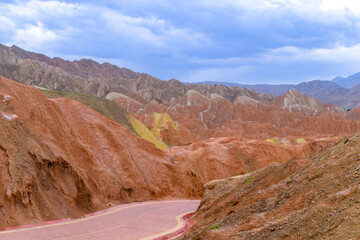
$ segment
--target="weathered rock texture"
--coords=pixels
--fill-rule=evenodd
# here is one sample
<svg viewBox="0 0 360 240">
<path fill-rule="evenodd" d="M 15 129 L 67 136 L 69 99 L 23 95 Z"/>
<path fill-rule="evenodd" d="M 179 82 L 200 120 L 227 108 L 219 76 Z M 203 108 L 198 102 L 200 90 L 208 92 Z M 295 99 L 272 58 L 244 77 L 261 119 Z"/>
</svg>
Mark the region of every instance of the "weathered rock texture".
<svg viewBox="0 0 360 240">
<path fill-rule="evenodd" d="M 210 182 L 205 185 L 205 193 L 200 206 L 195 216 L 196 223 L 186 234 L 182 239 L 318 239 L 358 239 L 360 235 L 360 190 L 359 186 L 360 170 L 359 146 L 360 142 L 360 134 L 355 134 L 348 142 L 340 141 L 307 158 L 300 160 L 292 160 L 277 166 L 273 166 L 240 176 Z"/>
<path fill-rule="evenodd" d="M 258 140 L 245 141 L 240 138 L 211 139 L 201 143 L 195 143 L 185 147 L 176 147 L 163 151 L 127 130 L 119 124 L 111 121 L 104 116 L 79 102 L 63 98 L 49 100 L 37 89 L 0 77 L 0 214 L 0 228 L 49 220 L 77 216 L 104 208 L 111 204 L 132 201 L 173 198 L 199 198 L 203 192 L 203 184 L 211 180 L 227 177 L 281 162 L 294 158 L 301 158 L 322 148 L 335 140 L 334 138 L 324 139 L 298 144 L 294 141 L 287 146 Z"/>
<path fill-rule="evenodd" d="M 274 95 L 262 94 L 239 87 L 230 88 L 221 85 L 216 86 L 197 84 L 185 84 L 174 79 L 167 81 L 162 81 L 154 77 L 147 74 L 134 72 L 130 69 L 122 68 L 106 63 L 101 64 L 89 59 L 83 59 L 79 61 L 66 61 L 59 58 L 50 58 L 44 55 L 25 51 L 16 46 L 8 47 L 0 44 L 0 75 L 27 85 L 34 85 L 57 91 L 84 93 L 99 97 L 103 97 L 112 92 L 117 92 L 123 94 L 127 94 L 132 97 L 137 96 L 140 101 L 149 101 L 154 99 L 158 99 L 164 101 L 168 101 L 172 98 L 178 98 L 184 95 L 187 90 L 193 89 L 206 95 L 209 96 L 214 92 L 232 101 L 238 96 L 250 96 L 255 99 L 269 101 L 274 100 Z"/>
<path fill-rule="evenodd" d="M 146 104 L 139 104 L 129 98 L 119 97 L 113 100 L 143 123 L 150 129 L 157 129 L 157 136 L 171 145 L 184 145 L 213 137 L 221 137 L 240 136 L 244 138 L 251 139 L 286 138 L 293 136 L 303 137 L 326 136 L 341 136 L 357 132 L 360 128 L 359 120 L 356 109 L 348 112 L 339 107 L 322 103 L 318 100 L 303 94 L 294 89 L 270 102 L 263 102 L 247 97 L 239 97 L 233 102 L 214 94 L 210 98 L 193 90 L 188 91 L 182 98 L 165 103 L 160 103 L 154 100 Z M 156 126 L 157 117 L 161 115 L 166 115 L 168 120 L 160 128 Z"/>
</svg>

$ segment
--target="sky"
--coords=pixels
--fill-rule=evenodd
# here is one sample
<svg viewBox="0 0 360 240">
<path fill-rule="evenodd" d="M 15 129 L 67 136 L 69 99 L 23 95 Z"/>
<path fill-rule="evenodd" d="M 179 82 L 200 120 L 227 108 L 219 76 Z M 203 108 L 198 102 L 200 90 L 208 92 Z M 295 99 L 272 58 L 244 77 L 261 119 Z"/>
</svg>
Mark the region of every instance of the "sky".
<svg viewBox="0 0 360 240">
<path fill-rule="evenodd" d="M 360 1 L 356 0 L 153 0 L 81 0 L 77 1 L 3 0 L 0 3 L 0 43 L 9 46 L 16 45 L 26 50 L 45 54 L 51 57 L 59 57 L 69 60 L 90 58 L 100 62 L 109 62 L 120 67 L 126 67 L 138 72 L 148 73 L 163 80 L 174 78 L 186 82 L 216 81 L 252 84 L 261 83 L 275 84 L 288 83 L 297 83 L 316 79 L 329 80 L 336 76 L 347 76 L 360 71 Z"/>
</svg>

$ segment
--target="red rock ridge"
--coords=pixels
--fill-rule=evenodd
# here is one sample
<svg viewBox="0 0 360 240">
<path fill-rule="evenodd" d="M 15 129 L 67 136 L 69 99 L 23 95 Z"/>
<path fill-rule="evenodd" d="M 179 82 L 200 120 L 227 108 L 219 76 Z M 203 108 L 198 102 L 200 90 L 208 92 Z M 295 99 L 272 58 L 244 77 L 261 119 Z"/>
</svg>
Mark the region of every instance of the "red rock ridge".
<svg viewBox="0 0 360 240">
<path fill-rule="evenodd" d="M 121 126 L 95 111 L 76 101 L 65 99 L 48 100 L 39 90 L 16 83 L 0 77 L 0 202 L 1 213 L 0 224 L 1 228 L 23 224 L 37 223 L 49 220 L 78 216 L 107 207 L 110 204 L 133 201 L 174 198 L 199 198 L 203 192 L 203 184 L 213 179 L 224 178 L 268 165 L 286 161 L 294 157 L 302 157 L 306 154 L 315 152 L 335 140 L 328 139 L 291 146 L 278 145 L 261 141 L 243 141 L 239 138 L 211 139 L 202 143 L 195 143 L 189 146 L 172 148 L 162 152 L 152 144 L 134 135 Z"/>
</svg>

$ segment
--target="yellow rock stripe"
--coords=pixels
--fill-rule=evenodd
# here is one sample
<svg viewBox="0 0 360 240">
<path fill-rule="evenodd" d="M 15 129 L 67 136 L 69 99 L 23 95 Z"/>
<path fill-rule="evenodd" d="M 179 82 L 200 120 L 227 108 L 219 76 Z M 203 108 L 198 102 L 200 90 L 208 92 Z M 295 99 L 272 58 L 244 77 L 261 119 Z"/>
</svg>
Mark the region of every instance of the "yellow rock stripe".
<svg viewBox="0 0 360 240">
<path fill-rule="evenodd" d="M 140 137 L 154 144 L 157 148 L 161 149 L 165 149 L 169 147 L 169 146 L 156 137 L 145 125 L 135 118 L 131 116 L 128 116 L 128 120 L 132 126 L 133 128 Z"/>
</svg>

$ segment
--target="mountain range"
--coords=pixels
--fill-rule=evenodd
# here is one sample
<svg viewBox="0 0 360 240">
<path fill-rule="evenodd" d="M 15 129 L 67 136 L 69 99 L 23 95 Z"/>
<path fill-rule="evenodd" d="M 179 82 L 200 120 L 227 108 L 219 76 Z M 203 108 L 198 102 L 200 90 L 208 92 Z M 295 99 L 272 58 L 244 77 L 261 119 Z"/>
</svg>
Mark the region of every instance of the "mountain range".
<svg viewBox="0 0 360 240">
<path fill-rule="evenodd" d="M 274 95 L 262 94 L 239 87 L 214 86 L 199 84 L 186 84 L 174 79 L 163 81 L 147 74 L 142 73 L 138 73 L 126 68 L 120 68 L 114 65 L 107 63 L 100 64 L 90 59 L 82 59 L 78 61 L 68 61 L 58 58 L 50 58 L 45 55 L 26 51 L 16 46 L 8 47 L 0 44 L 0 75 L 23 84 L 37 86 L 56 91 L 82 93 L 104 98 L 109 92 L 117 92 L 123 94 L 132 93 L 133 97 L 147 101 L 155 99 L 160 99 L 163 101 L 168 101 L 172 98 L 178 98 L 182 96 L 189 90 L 194 90 L 209 97 L 212 92 L 218 94 L 232 101 L 239 95 L 245 95 L 258 100 L 272 101 L 275 97 Z"/>
<path fill-rule="evenodd" d="M 315 80 L 298 84 L 285 84 L 277 85 L 259 84 L 253 85 L 222 82 L 210 82 L 184 83 L 174 79 L 166 81 L 161 80 L 148 74 L 135 72 L 126 68 L 120 68 L 114 65 L 107 63 L 100 64 L 90 59 L 84 59 L 72 61 L 68 61 L 57 57 L 51 58 L 41 54 L 26 51 L 16 46 L 8 47 L 0 44 L 0 75 L 25 84 L 37 86 L 57 91 L 68 92 L 82 93 L 104 98 L 109 92 L 117 92 L 125 95 L 131 93 L 134 98 L 144 101 L 149 101 L 155 99 L 168 101 L 172 98 L 179 98 L 185 94 L 188 90 L 194 90 L 208 97 L 213 93 L 217 94 L 233 102 L 237 96 L 242 95 L 258 100 L 273 101 L 275 97 L 282 95 L 294 88 L 302 93 L 316 98 L 325 103 L 336 105 L 347 109 L 351 109 L 360 106 L 360 73 L 354 74 L 346 78 L 342 77 L 336 77 L 331 81 Z"/>
<path fill-rule="evenodd" d="M 222 84 L 229 87 L 237 86 L 257 91 L 258 92 L 268 94 L 272 94 L 278 96 L 283 95 L 291 89 L 295 89 L 299 91 L 304 94 L 314 97 L 325 103 L 336 105 L 347 109 L 351 108 L 355 108 L 360 106 L 360 73 L 356 73 L 346 78 L 342 77 L 337 77 L 330 81 L 326 80 L 315 80 L 307 82 L 303 82 L 298 84 L 281 84 L 277 85 L 263 84 L 257 84 L 253 85 L 249 84 L 243 84 L 224 82 L 213 82 L 209 81 L 203 82 L 197 82 L 203 84 L 218 85 Z"/>
</svg>

